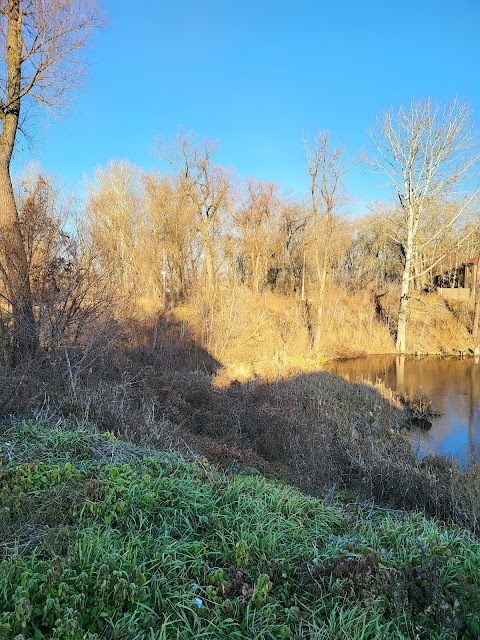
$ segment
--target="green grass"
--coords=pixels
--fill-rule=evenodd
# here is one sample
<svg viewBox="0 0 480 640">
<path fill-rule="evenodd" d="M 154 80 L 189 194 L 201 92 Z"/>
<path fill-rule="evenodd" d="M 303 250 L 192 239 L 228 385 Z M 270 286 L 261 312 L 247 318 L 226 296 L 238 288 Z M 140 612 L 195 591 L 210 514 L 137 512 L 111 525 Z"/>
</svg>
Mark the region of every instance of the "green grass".
<svg viewBox="0 0 480 640">
<path fill-rule="evenodd" d="M 0 638 L 35 639 L 169 639 L 208 638 L 415 639 L 479 638 L 480 634 L 480 544 L 471 534 L 456 527 L 445 527 L 420 515 L 386 510 L 337 498 L 325 500 L 308 497 L 290 487 L 268 481 L 261 476 L 225 475 L 205 464 L 190 463 L 178 457 L 149 451 L 73 425 L 52 426 L 21 422 L 0 435 L 0 629 Z"/>
</svg>

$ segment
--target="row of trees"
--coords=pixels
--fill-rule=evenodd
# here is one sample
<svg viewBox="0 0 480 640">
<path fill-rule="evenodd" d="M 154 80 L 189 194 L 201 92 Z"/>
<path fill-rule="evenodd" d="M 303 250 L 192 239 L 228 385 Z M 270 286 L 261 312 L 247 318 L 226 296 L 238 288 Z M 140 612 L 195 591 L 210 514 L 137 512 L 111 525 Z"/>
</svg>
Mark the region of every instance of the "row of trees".
<svg viewBox="0 0 480 640">
<path fill-rule="evenodd" d="M 75 340 L 87 321 L 100 315 L 102 291 L 114 291 L 116 298 L 131 301 L 150 300 L 158 308 L 183 304 L 201 289 L 211 301 L 219 290 L 238 282 L 256 292 L 267 289 L 295 297 L 318 310 L 311 333 L 313 349 L 322 350 L 322 318 L 328 282 L 335 281 L 355 291 L 370 287 L 374 293 L 393 285 L 402 288 L 400 304 L 405 306 L 405 285 L 407 281 L 407 300 L 413 290 L 433 289 L 435 274 L 455 268 L 480 250 L 480 230 L 476 220 L 474 191 L 440 201 L 416 214 L 413 240 L 404 206 L 373 205 L 371 214 L 358 218 L 345 215 L 349 201 L 343 181 L 350 167 L 344 161 L 344 149 L 332 147 L 327 133 L 320 133 L 311 144 L 305 143 L 306 167 L 311 180 L 309 197 L 297 201 L 285 195 L 275 184 L 249 179 L 244 181 L 215 163 L 216 146 L 210 142 L 198 143 L 192 134 L 181 134 L 168 146 L 159 143 L 158 154 L 170 170 L 147 173 L 126 162 L 111 161 L 105 168 L 98 168 L 87 184 L 87 198 L 75 232 L 72 220 L 66 225 L 72 202 L 39 171 L 31 170 L 18 181 L 16 199 L 37 340 L 44 346 L 56 349 L 63 341 Z M 15 319 L 7 313 L 4 328 Z"/>
<path fill-rule="evenodd" d="M 442 108 L 429 101 L 412 102 L 409 110 L 389 111 L 378 123 L 372 139 L 378 154 L 364 160 L 387 177 L 398 197 L 398 204 L 375 206 L 371 216 L 349 220 L 345 214 L 349 200 L 345 188 L 345 178 L 352 165 L 346 162 L 344 149 L 331 144 L 329 134 L 323 131 L 310 142 L 305 140 L 305 157 L 310 183 L 310 196 L 299 202 L 284 197 L 275 184 L 249 180 L 241 186 L 232 174 L 214 163 L 215 146 L 210 141 L 199 146 L 191 135 L 180 134 L 172 146 L 159 145 L 158 156 L 172 168 L 168 173 L 145 175 L 126 164 L 111 163 L 107 169 L 100 169 L 90 187 L 87 211 L 95 252 L 105 270 L 117 256 L 118 284 L 150 295 L 169 294 L 174 301 L 182 300 L 201 278 L 207 290 L 212 292 L 216 284 L 240 280 L 257 292 L 266 286 L 314 300 L 317 310 L 313 347 L 320 350 L 326 282 L 333 277 L 353 288 L 363 288 L 369 281 L 378 284 L 397 283 L 400 287 L 397 339 L 397 351 L 405 352 L 408 303 L 412 290 L 433 288 L 434 275 L 466 260 L 479 252 L 478 192 L 475 173 L 479 156 L 467 106 L 456 102 Z"/>
<path fill-rule="evenodd" d="M 404 352 L 409 299 L 413 288 L 428 287 L 435 269 L 443 269 L 449 260 L 462 261 L 478 250 L 477 197 L 476 171 L 479 157 L 468 106 L 456 102 L 440 107 L 430 100 L 412 101 L 409 107 L 385 113 L 372 132 L 373 154 L 363 159 L 386 177 L 397 197 L 397 205 L 378 207 L 364 219 L 347 220 L 345 178 L 351 167 L 343 148 L 333 145 L 327 132 L 305 141 L 305 160 L 310 183 L 309 196 L 300 202 L 285 197 L 276 185 L 251 179 L 242 185 L 231 172 L 215 163 L 216 144 L 209 141 L 198 143 L 192 135 L 180 133 L 173 144 L 157 144 L 157 154 L 168 170 L 148 175 L 126 163 L 112 162 L 108 167 L 98 169 L 90 182 L 83 222 L 75 237 L 62 232 L 60 198 L 50 181 L 40 175 L 22 181 L 15 196 L 9 168 L 17 135 L 22 129 L 21 113 L 27 101 L 49 106 L 61 106 L 77 82 L 78 55 L 99 19 L 94 0 L 0 0 L 0 20 L 3 51 L 0 74 L 0 223 L 1 241 L 0 270 L 4 335 L 9 336 L 12 353 L 34 352 L 42 345 L 56 343 L 54 325 L 63 327 L 70 339 L 75 317 L 95 307 L 100 298 L 99 279 L 127 296 L 146 297 L 173 303 L 184 300 L 201 285 L 211 300 L 214 291 L 235 279 L 257 291 L 269 287 L 314 303 L 318 311 L 312 334 L 312 348 L 321 349 L 323 306 L 329 279 L 339 279 L 351 287 L 363 288 L 369 280 L 382 285 L 394 282 L 400 284 L 397 349 Z M 50 316 L 46 333 L 44 315 Z"/>
<path fill-rule="evenodd" d="M 318 312 L 312 333 L 312 347 L 321 350 L 323 305 L 327 283 L 334 280 L 354 291 L 369 287 L 375 292 L 401 284 L 408 238 L 402 207 L 377 206 L 368 217 L 349 219 L 342 212 L 348 200 L 340 183 L 347 170 L 340 163 L 343 151 L 329 148 L 328 134 L 320 134 L 307 152 L 307 165 L 313 184 L 310 197 L 298 202 L 283 195 L 275 185 L 250 179 L 243 183 L 231 173 L 215 165 L 211 142 L 199 146 L 191 135 L 180 135 L 168 153 L 181 152 L 185 164 L 165 173 L 146 173 L 125 162 L 113 162 L 97 171 L 89 182 L 85 210 L 74 238 L 65 233 L 65 215 L 71 206 L 46 177 L 34 172 L 20 180 L 17 198 L 21 228 L 27 255 L 33 303 L 43 344 L 57 344 L 63 330 L 77 326 L 69 314 L 91 311 L 100 281 L 120 299 L 153 301 L 155 307 L 181 304 L 202 289 L 212 301 L 219 289 L 240 283 L 257 293 L 267 288 L 317 306 Z M 409 291 L 433 288 L 436 270 L 450 270 L 476 253 L 479 246 L 478 226 L 467 216 L 448 226 L 458 211 L 449 203 L 436 208 L 418 229 L 410 266 Z M 162 146 L 162 157 L 169 157 Z"/>
</svg>

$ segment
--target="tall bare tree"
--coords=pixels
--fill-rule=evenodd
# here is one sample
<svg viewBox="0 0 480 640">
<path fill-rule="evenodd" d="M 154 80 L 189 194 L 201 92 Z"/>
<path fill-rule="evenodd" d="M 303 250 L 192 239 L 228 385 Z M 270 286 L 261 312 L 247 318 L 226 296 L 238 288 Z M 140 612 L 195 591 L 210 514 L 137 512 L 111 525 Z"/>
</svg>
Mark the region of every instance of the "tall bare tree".
<svg viewBox="0 0 480 640">
<path fill-rule="evenodd" d="M 139 272 L 146 266 L 141 255 L 141 236 L 149 233 L 151 229 L 143 229 L 144 189 L 140 171 L 128 162 L 111 161 L 106 168 L 95 168 L 93 180 L 87 180 L 88 197 L 86 205 L 86 216 L 91 243 L 105 277 L 123 293 L 129 295 L 138 294 Z"/>
<path fill-rule="evenodd" d="M 285 294 L 290 295 L 297 291 L 302 291 L 302 300 L 304 300 L 304 287 L 306 268 L 306 238 L 308 234 L 307 224 L 308 220 L 308 214 L 303 203 L 282 199 L 279 204 L 275 222 L 276 224 L 268 244 L 266 248 L 270 257 L 268 265 L 268 278 L 269 284 Z"/>
<path fill-rule="evenodd" d="M 309 147 L 307 141 L 304 141 L 305 156 L 310 177 L 310 189 L 315 245 L 315 258 L 319 290 L 318 299 L 317 325 L 314 342 L 315 350 L 319 349 L 321 337 L 326 283 L 330 264 L 330 249 L 340 210 L 347 202 L 343 181 L 344 177 L 351 168 L 344 163 L 344 148 L 331 146 L 329 132 L 323 131 L 314 137 L 313 146 Z"/>
<path fill-rule="evenodd" d="M 246 193 L 235 215 L 235 223 L 240 235 L 241 251 L 241 257 L 244 262 L 243 268 L 245 272 L 245 277 L 254 291 L 258 292 L 261 287 L 262 276 L 261 278 L 262 266 L 265 272 L 266 254 L 270 235 L 272 230 L 275 208 L 278 204 L 277 189 L 273 183 L 259 182 L 249 178 L 246 187 Z M 264 276 L 263 281 L 267 280 Z"/>
<path fill-rule="evenodd" d="M 188 206 L 194 209 L 196 221 L 196 229 L 202 241 L 207 290 L 212 291 L 218 267 L 216 263 L 216 258 L 218 239 L 223 226 L 229 214 L 228 208 L 231 186 L 230 174 L 223 168 L 213 163 L 213 155 L 218 149 L 218 143 L 207 140 L 200 145 L 196 143 L 192 134 L 186 134 L 179 132 L 176 143 L 172 145 L 165 145 L 159 142 L 159 149 L 157 155 L 164 161 L 170 164 L 176 171 L 178 182 L 178 189 L 181 190 Z"/>
<path fill-rule="evenodd" d="M 196 212 L 178 184 L 177 176 L 160 176 L 153 174 L 144 176 L 147 196 L 147 213 L 151 228 L 149 236 L 151 249 L 150 254 L 154 262 L 152 272 L 158 285 L 162 291 L 165 306 L 167 297 L 167 286 L 170 292 L 170 300 L 175 303 L 184 299 L 197 277 L 197 268 L 201 247 L 197 237 L 197 229 Z"/>
<path fill-rule="evenodd" d="M 0 119 L 1 123 L 0 144 L 0 192 L 1 274 L 5 287 L 7 300 L 12 310 L 13 328 L 13 348 L 22 351 L 35 351 L 38 345 L 38 332 L 35 320 L 28 270 L 28 263 L 12 186 L 10 171 L 11 160 L 18 131 L 22 129 L 22 110 L 24 103 L 30 101 L 46 107 L 62 107 L 71 94 L 71 90 L 79 84 L 79 53 L 85 46 L 91 31 L 97 20 L 96 0 L 0 0 Z"/>
<path fill-rule="evenodd" d="M 416 256 L 424 251 L 427 244 L 432 244 L 448 230 L 453 230 L 478 194 L 478 189 L 471 187 L 472 174 L 479 161 L 477 144 L 470 121 L 469 107 L 456 101 L 443 106 L 435 105 L 429 97 L 425 100 L 412 101 L 408 109 L 402 107 L 395 113 L 391 109 L 381 118 L 377 120 L 376 130 L 371 132 L 371 137 L 378 154 L 369 161 L 375 169 L 385 173 L 398 196 L 402 213 L 402 229 L 398 235 L 402 239 L 403 259 L 403 271 L 399 304 L 396 348 L 398 352 L 405 352 L 408 303 L 412 280 L 439 263 L 445 255 L 437 255 L 431 263 L 423 266 L 421 271 L 411 273 Z M 439 227 L 418 243 L 419 231 L 428 219 L 433 219 L 437 209 L 441 206 L 445 214 Z"/>
</svg>

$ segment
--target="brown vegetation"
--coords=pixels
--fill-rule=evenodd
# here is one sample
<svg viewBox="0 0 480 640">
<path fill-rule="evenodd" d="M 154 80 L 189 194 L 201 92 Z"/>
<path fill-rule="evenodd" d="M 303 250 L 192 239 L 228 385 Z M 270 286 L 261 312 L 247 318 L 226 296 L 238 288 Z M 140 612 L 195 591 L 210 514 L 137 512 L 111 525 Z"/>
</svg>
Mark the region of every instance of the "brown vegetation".
<svg viewBox="0 0 480 640">
<path fill-rule="evenodd" d="M 427 293 L 422 295 L 413 295 L 410 300 L 409 319 L 410 335 L 408 341 L 409 351 L 425 354 L 457 354 L 461 352 L 467 353 L 472 344 L 472 339 L 469 330 L 473 324 L 473 301 L 460 304 L 447 301 L 435 293 Z M 398 292 L 390 290 L 377 297 L 379 312 L 392 334 L 395 335 L 397 320 Z"/>
<path fill-rule="evenodd" d="M 160 316 L 155 323 L 135 322 L 128 325 L 114 343 L 107 338 L 79 367 L 72 377 L 72 365 L 66 358 L 26 364 L 24 368 L 3 368 L 0 388 L 3 414 L 30 416 L 54 422 L 61 416 L 75 416 L 81 422 L 90 422 L 131 441 L 180 451 L 187 455 L 200 454 L 236 473 L 247 467 L 282 478 L 315 495 L 332 488 L 391 507 L 421 510 L 472 529 L 478 530 L 480 476 L 476 464 L 463 475 L 455 464 L 435 457 L 418 462 L 404 434 L 412 412 L 395 394 L 382 385 L 353 384 L 327 372 L 293 375 L 288 379 L 266 382 L 258 379 L 215 386 L 212 382 L 220 373 L 220 363 L 199 347 L 180 321 L 168 321 Z"/>
</svg>

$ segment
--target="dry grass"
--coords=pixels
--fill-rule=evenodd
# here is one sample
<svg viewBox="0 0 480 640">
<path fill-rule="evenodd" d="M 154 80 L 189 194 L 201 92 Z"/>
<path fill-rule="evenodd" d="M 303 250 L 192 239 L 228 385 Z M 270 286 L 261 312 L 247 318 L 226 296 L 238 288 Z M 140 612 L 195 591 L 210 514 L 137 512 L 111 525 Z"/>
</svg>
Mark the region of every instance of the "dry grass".
<svg viewBox="0 0 480 640">
<path fill-rule="evenodd" d="M 372 291 L 366 290 L 353 293 L 341 287 L 331 285 L 327 293 L 326 309 L 324 321 L 324 331 L 321 344 L 322 353 L 330 357 L 338 357 L 349 353 L 356 354 L 364 352 L 379 354 L 394 352 L 394 342 L 388 327 L 378 317 L 375 310 L 374 295 Z"/>
<path fill-rule="evenodd" d="M 235 380 L 242 383 L 257 378 L 268 381 L 316 371 L 327 358 L 349 358 L 364 354 L 378 354 L 393 353 L 399 291 L 392 289 L 380 294 L 368 289 L 353 293 L 342 286 L 330 283 L 327 289 L 319 353 L 312 350 L 312 339 L 316 323 L 315 291 L 308 291 L 309 303 L 304 303 L 298 298 L 268 292 L 255 293 L 245 287 L 237 285 L 217 290 L 213 295 L 206 297 L 205 292 L 199 291 L 188 304 L 172 310 L 161 328 L 175 331 L 182 340 L 187 336 L 193 345 L 208 352 L 222 366 L 216 382 L 220 388 Z M 470 315 L 467 309 L 451 309 L 445 300 L 435 294 L 422 294 L 411 298 L 409 322 L 407 332 L 407 348 L 410 352 L 451 354 L 467 350 L 472 343 L 469 331 Z M 168 351 L 172 336 L 167 336 L 164 342 Z"/>
<path fill-rule="evenodd" d="M 378 354 L 393 353 L 397 318 L 398 290 L 391 289 L 381 294 L 368 290 L 353 293 L 331 282 L 327 291 L 319 353 L 313 352 L 311 339 L 316 320 L 315 292 L 309 292 L 311 302 L 307 306 L 301 300 L 268 292 L 256 294 L 243 287 L 219 291 L 210 305 L 206 305 L 201 295 L 192 305 L 173 310 L 171 317 L 177 322 L 185 323 L 195 337 L 197 345 L 206 349 L 224 367 L 218 381 L 219 387 L 235 380 L 242 382 L 258 377 L 268 380 L 317 371 L 325 358 L 349 358 L 364 354 Z M 432 293 L 412 296 L 407 334 L 407 348 L 409 352 L 452 354 L 467 350 L 471 346 L 470 325 L 470 312 L 463 307 L 451 309 L 444 299 Z"/>
<path fill-rule="evenodd" d="M 452 313 L 449 303 L 435 293 L 415 295 L 410 301 L 410 308 L 407 329 L 407 351 L 434 354 L 452 354 L 467 350 L 471 345 L 471 336 L 465 323 L 466 317 L 464 313 Z M 398 299 L 398 292 L 392 289 L 379 299 L 381 310 L 392 332 L 396 331 Z"/>
<path fill-rule="evenodd" d="M 391 353 L 394 348 L 393 339 L 384 323 L 377 316 L 372 292 L 365 291 L 352 294 L 342 287 L 331 285 L 327 294 L 320 353 L 314 352 L 312 348 L 312 339 L 316 321 L 315 292 L 311 292 L 310 302 L 306 304 L 299 299 L 266 292 L 259 294 L 240 286 L 219 291 L 207 302 L 200 292 L 191 304 L 174 309 L 169 316 L 172 321 L 186 324 L 196 338 L 196 343 L 213 355 L 223 368 L 217 384 L 223 386 L 234 379 L 242 382 L 259 377 L 264 380 L 274 380 L 280 377 L 288 377 L 303 372 L 315 372 L 325 361 L 325 357 L 353 356 L 362 353 Z"/>
</svg>

